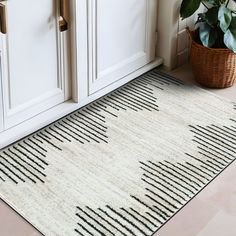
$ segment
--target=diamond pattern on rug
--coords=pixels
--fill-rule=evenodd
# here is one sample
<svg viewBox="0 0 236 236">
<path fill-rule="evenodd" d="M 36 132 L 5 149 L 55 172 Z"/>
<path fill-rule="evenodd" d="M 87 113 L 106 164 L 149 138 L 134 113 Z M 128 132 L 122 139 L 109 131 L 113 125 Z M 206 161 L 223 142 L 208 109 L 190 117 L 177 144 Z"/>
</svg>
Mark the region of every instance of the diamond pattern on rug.
<svg viewBox="0 0 236 236">
<path fill-rule="evenodd" d="M 103 142 L 108 143 L 106 120 L 106 116 L 112 116 L 117 118 L 120 110 L 132 110 L 137 112 L 142 110 L 153 111 L 159 111 L 159 107 L 156 103 L 157 99 L 153 94 L 153 88 L 164 90 L 163 85 L 168 85 L 173 84 L 178 86 L 182 83 L 173 78 L 165 79 L 164 75 L 151 72 L 150 75 L 146 75 L 118 89 L 105 97 L 66 117 L 40 131 L 0 153 L 0 180 L 4 182 L 8 180 L 13 181 L 16 185 L 20 182 L 32 181 L 34 183 L 40 182 L 44 183 L 46 177 L 45 168 L 49 165 L 46 160 L 47 152 L 46 146 L 48 145 L 60 151 L 63 151 L 59 143 L 76 141 L 82 144 L 93 141 L 97 143 Z M 155 81 L 151 78 L 156 77 Z"/>
<path fill-rule="evenodd" d="M 16 143 L 0 152 L 0 196 L 36 227 L 46 235 L 64 236 L 85 235 L 100 235 L 151 236 L 192 198 L 235 159 L 236 150 L 235 146 L 236 118 L 231 104 L 192 86 L 185 85 L 176 79 L 157 70 L 153 70 L 111 93 Z"/>
<path fill-rule="evenodd" d="M 83 209 L 78 206 L 76 215 L 79 221 L 74 231 L 80 235 L 123 235 L 127 236 L 132 235 L 148 236 L 154 233 L 180 209 L 213 178 L 235 159 L 234 154 L 236 151 L 236 127 L 232 126 L 218 126 L 213 124 L 205 127 L 199 125 L 195 126 L 189 125 L 190 130 L 193 135 L 193 142 L 197 144 L 198 152 L 203 158 L 196 157 L 188 153 L 185 153 L 187 160 L 183 162 L 177 162 L 165 160 L 162 162 L 144 161 L 139 161 L 140 167 L 143 172 L 141 179 L 144 183 L 146 193 L 143 199 L 137 196 L 130 196 L 134 201 L 138 202 L 144 210 L 141 214 L 137 209 L 120 207 L 119 209 L 115 209 L 111 206 L 107 205 L 102 208 L 94 209 L 88 206 Z M 231 121 L 236 122 L 236 120 L 231 119 Z"/>
</svg>

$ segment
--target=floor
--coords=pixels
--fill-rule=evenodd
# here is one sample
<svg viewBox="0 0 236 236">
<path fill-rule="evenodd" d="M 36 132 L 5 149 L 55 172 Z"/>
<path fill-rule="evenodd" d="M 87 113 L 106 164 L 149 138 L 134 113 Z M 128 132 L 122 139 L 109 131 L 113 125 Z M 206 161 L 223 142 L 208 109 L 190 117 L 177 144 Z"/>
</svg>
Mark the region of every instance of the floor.
<svg viewBox="0 0 236 236">
<path fill-rule="evenodd" d="M 236 236 L 236 225 L 235 227 L 236 220 L 236 161 L 230 166 L 206 188 L 188 204 L 175 216 L 153 236 Z M 0 199 L 0 236 L 41 236 L 41 234 L 26 222 L 5 204 Z M 189 65 L 185 65 L 171 72 L 175 76 L 191 83 L 195 83 Z M 236 102 L 236 85 L 231 88 L 220 90 L 210 90 L 218 95 Z"/>
</svg>

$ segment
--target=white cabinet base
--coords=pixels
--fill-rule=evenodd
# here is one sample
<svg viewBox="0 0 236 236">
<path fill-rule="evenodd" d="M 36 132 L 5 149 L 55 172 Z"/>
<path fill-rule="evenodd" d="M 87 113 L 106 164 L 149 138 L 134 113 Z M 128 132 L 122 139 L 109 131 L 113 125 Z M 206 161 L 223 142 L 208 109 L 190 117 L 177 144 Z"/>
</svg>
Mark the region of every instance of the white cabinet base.
<svg viewBox="0 0 236 236">
<path fill-rule="evenodd" d="M 120 80 L 92 95 L 83 100 L 78 103 L 73 102 L 72 100 L 59 105 L 51 109 L 36 116 L 35 117 L 20 124 L 1 133 L 0 134 L 0 149 L 7 146 L 28 135 L 44 127 L 57 120 L 70 113 L 99 98 L 132 80 L 137 77 L 150 70 L 162 64 L 163 60 L 161 58 L 157 58 L 155 61 L 145 66 Z"/>
</svg>

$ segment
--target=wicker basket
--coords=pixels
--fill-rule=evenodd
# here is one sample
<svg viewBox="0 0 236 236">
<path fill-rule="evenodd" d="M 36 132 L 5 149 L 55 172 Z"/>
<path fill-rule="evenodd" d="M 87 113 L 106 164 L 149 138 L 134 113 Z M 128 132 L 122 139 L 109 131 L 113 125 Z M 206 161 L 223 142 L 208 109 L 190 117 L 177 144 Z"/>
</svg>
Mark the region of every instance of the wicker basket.
<svg viewBox="0 0 236 236">
<path fill-rule="evenodd" d="M 212 88 L 225 88 L 229 87 L 233 85 L 236 78 L 236 56 L 233 52 L 228 49 L 222 49 L 208 48 L 203 46 L 197 42 L 198 36 L 198 31 L 188 31 L 192 39 L 192 43 L 190 55 L 190 61 L 195 78 L 201 85 Z"/>
</svg>

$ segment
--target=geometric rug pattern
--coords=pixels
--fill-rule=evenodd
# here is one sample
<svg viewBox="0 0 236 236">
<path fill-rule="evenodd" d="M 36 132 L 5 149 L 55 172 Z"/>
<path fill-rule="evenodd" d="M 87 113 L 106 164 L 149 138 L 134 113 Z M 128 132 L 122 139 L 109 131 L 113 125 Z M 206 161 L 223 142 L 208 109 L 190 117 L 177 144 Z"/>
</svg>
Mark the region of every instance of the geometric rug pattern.
<svg viewBox="0 0 236 236">
<path fill-rule="evenodd" d="M 0 197 L 42 233 L 49 236 L 96 235 L 151 236 L 212 180 L 236 159 L 236 119 L 235 104 L 196 87 L 188 85 L 158 70 L 154 69 L 98 100 L 8 147 L 0 151 Z"/>
</svg>

